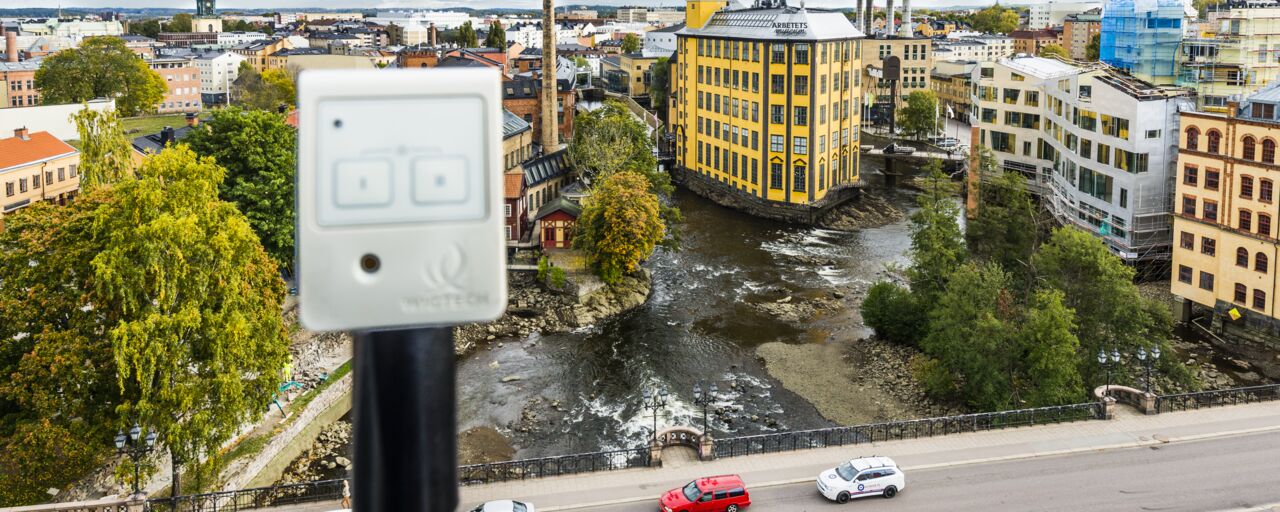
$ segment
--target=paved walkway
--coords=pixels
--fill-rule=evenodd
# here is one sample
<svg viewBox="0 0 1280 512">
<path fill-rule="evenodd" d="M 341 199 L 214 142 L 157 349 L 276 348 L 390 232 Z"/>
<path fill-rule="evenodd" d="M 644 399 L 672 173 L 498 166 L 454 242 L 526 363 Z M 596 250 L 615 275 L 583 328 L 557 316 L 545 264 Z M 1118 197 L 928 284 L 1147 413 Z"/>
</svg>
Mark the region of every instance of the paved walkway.
<svg viewBox="0 0 1280 512">
<path fill-rule="evenodd" d="M 1121 406 L 1117 419 L 1109 421 L 1092 420 L 1072 423 L 953 435 L 931 438 L 885 442 L 725 459 L 658 469 L 649 468 L 535 479 L 466 487 L 461 490 L 462 511 L 488 500 L 514 498 L 535 503 L 540 511 L 597 508 L 620 502 L 655 500 L 661 492 L 681 485 L 698 476 L 731 473 L 739 474 L 753 488 L 781 485 L 810 480 L 822 470 L 854 455 L 891 455 L 907 470 L 931 468 L 1159 444 L 1168 442 L 1280 429 L 1280 401 L 1258 404 L 1240 405 L 1148 416 L 1132 415 Z"/>
</svg>

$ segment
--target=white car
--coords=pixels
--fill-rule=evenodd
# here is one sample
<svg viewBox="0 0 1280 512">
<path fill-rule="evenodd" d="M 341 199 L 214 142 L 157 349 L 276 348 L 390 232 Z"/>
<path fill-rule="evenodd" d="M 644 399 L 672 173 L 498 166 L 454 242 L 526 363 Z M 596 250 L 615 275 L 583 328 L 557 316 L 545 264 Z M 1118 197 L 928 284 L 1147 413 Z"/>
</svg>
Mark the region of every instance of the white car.
<svg viewBox="0 0 1280 512">
<path fill-rule="evenodd" d="M 820 474 L 817 480 L 817 488 L 824 497 L 839 503 L 846 503 L 851 499 L 874 495 L 892 498 L 905 488 L 905 476 L 892 459 L 880 456 L 871 456 L 852 459 Z"/>
<path fill-rule="evenodd" d="M 535 507 L 531 504 L 523 503 L 518 501 L 508 500 L 499 500 L 487 502 L 471 510 L 471 512 L 535 512 Z"/>
</svg>

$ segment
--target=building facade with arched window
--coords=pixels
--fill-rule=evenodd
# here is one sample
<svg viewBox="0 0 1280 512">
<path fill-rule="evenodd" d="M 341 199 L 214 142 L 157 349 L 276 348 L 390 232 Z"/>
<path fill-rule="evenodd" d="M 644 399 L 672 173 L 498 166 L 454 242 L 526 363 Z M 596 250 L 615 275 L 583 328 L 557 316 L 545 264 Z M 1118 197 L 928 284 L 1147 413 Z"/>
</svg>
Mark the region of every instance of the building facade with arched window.
<svg viewBox="0 0 1280 512">
<path fill-rule="evenodd" d="M 1181 134 L 1174 228 L 1177 241 L 1173 254 L 1171 292 L 1184 299 L 1184 308 L 1196 306 L 1214 310 L 1215 325 L 1226 331 L 1246 327 L 1280 335 L 1280 322 L 1276 322 L 1278 286 L 1275 271 L 1280 249 L 1280 203 L 1275 186 L 1280 182 L 1280 166 L 1275 149 L 1280 137 L 1280 84 L 1267 87 L 1238 105 L 1232 104 L 1226 113 L 1185 112 L 1181 114 Z"/>
</svg>

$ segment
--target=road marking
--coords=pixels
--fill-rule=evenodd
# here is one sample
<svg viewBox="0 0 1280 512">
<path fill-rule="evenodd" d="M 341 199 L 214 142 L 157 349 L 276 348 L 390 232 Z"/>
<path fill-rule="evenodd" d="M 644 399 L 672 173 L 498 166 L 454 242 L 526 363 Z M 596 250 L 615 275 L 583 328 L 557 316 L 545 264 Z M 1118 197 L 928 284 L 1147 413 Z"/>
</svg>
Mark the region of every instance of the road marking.
<svg viewBox="0 0 1280 512">
<path fill-rule="evenodd" d="M 1183 443 L 1247 435 L 1272 431 L 1280 431 L 1280 424 L 1256 428 L 1174 437 L 1159 436 L 1160 439 L 1143 440 L 1140 436 L 1136 441 L 1107 445 L 1018 454 L 913 466 L 900 466 L 905 471 L 914 471 L 929 470 L 969 465 L 1003 462 L 1094 452 L 1100 452 L 1172 443 Z M 656 500 L 657 496 L 625 498 L 606 501 L 545 508 L 538 508 L 545 512 L 551 512 L 594 508 Z M 749 485 L 750 489 L 756 489 L 808 483 L 814 482 L 816 477 L 810 477 L 773 481 Z M 1222 512 L 1280 512 L 1280 503 L 1253 508 L 1235 509 Z"/>
</svg>

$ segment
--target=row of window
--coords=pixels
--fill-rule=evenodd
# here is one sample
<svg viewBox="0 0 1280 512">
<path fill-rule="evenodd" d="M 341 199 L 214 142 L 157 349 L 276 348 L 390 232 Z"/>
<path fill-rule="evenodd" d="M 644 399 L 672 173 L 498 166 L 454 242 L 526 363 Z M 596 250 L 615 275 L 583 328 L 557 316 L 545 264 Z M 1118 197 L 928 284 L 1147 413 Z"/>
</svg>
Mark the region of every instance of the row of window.
<svg viewBox="0 0 1280 512">
<path fill-rule="evenodd" d="M 748 156 L 703 143 L 699 141 L 696 162 L 755 185 L 759 185 L 759 160 Z M 803 193 L 808 192 L 808 168 L 805 163 L 798 161 L 792 164 L 791 191 Z M 780 190 L 784 188 L 785 171 L 783 162 L 770 162 L 767 187 Z M 835 177 L 828 183 L 825 162 L 820 162 L 816 181 L 816 190 L 821 191 L 835 184 Z M 831 172 L 838 174 L 840 160 L 832 158 Z"/>
<path fill-rule="evenodd" d="M 1258 142 L 1252 135 L 1247 135 L 1241 139 L 1241 158 L 1247 160 L 1258 161 Z M 1276 160 L 1276 142 L 1268 137 L 1262 141 L 1260 154 L 1262 163 L 1274 164 Z M 1210 129 L 1206 134 L 1206 152 L 1216 154 L 1221 153 L 1222 134 L 1216 129 Z M 1200 130 L 1192 125 L 1185 130 L 1186 139 L 1185 148 L 1194 151 L 1200 151 Z"/>
<path fill-rule="evenodd" d="M 18 193 L 26 193 L 30 189 L 37 189 L 42 187 L 42 177 L 40 173 L 36 173 L 29 178 L 24 177 L 19 178 L 15 181 L 7 181 L 5 184 L 5 191 L 6 197 L 11 197 Z M 61 167 L 56 170 L 56 180 L 61 183 L 67 179 L 69 170 L 69 179 L 78 177 L 78 164 L 73 164 L 68 167 Z M 54 183 L 55 179 L 55 171 L 50 170 L 44 172 L 43 181 L 44 186 Z"/>
<path fill-rule="evenodd" d="M 1266 273 L 1269 268 L 1269 264 L 1268 257 L 1262 252 L 1258 252 L 1254 255 L 1253 262 L 1253 270 L 1262 273 Z M 1246 269 L 1250 269 L 1250 255 L 1248 249 L 1241 247 L 1236 250 L 1236 258 L 1235 262 L 1236 266 Z M 1201 245 L 1200 252 L 1203 254 L 1216 257 L 1216 239 L 1205 237 L 1201 237 Z M 1195 234 L 1188 232 L 1180 232 L 1180 248 L 1188 250 L 1195 250 Z"/>
<path fill-rule="evenodd" d="M 1248 289 L 1244 284 L 1236 283 L 1233 292 L 1233 302 L 1243 305 L 1249 305 L 1253 308 L 1259 310 L 1265 310 L 1266 304 L 1266 292 L 1259 289 L 1252 289 L 1252 304 L 1248 304 Z M 1198 287 L 1207 291 L 1213 291 L 1214 287 L 1214 275 L 1208 272 L 1200 271 Z M 1180 265 L 1178 271 L 1178 280 L 1183 283 L 1192 285 L 1193 270 L 1189 267 L 1185 265 Z"/>
<path fill-rule="evenodd" d="M 40 95 L 27 95 L 23 96 L 11 96 L 11 106 L 17 107 L 26 106 L 37 106 L 40 102 Z"/>
<path fill-rule="evenodd" d="M 1064 144 L 1067 149 L 1086 159 L 1094 159 L 1100 164 L 1113 166 L 1122 171 L 1133 173 L 1141 173 L 1149 171 L 1149 153 L 1135 153 L 1118 147 L 1114 147 L 1077 136 L 1056 123 L 1051 119 L 1044 119 L 1045 132 L 1054 139 Z M 1159 138 L 1159 129 L 1147 133 L 1148 138 Z M 1030 114 L 1023 114 L 1024 117 Z"/>
<path fill-rule="evenodd" d="M 24 82 L 20 80 L 16 80 L 9 82 L 10 91 L 19 91 L 24 90 Z M 33 90 L 35 89 L 33 80 L 29 79 L 25 81 L 25 90 Z"/>
<path fill-rule="evenodd" d="M 745 41 L 698 38 L 696 45 L 697 56 L 756 62 L 760 62 L 762 43 Z M 848 62 L 851 56 L 858 59 L 859 47 L 855 42 L 846 41 L 817 43 L 813 45 L 817 50 L 819 65 L 837 61 Z M 794 43 L 792 50 L 792 64 L 807 65 L 811 63 L 811 45 L 807 43 Z M 787 44 L 773 43 L 768 46 L 770 62 L 774 64 L 787 64 Z"/>
<path fill-rule="evenodd" d="M 1272 201 L 1274 185 L 1271 179 L 1263 178 L 1258 180 L 1257 200 L 1268 204 Z M 1203 188 L 1212 191 L 1220 190 L 1220 173 L 1217 169 L 1205 168 Z M 1254 199 L 1254 177 L 1242 174 L 1239 189 L 1239 197 L 1246 199 Z M 1198 166 L 1186 165 L 1184 167 L 1182 184 L 1192 186 L 1199 186 L 1199 170 Z"/>
<path fill-rule="evenodd" d="M 754 92 L 760 92 L 760 73 L 698 65 L 696 79 L 697 83 Z M 824 94 L 828 93 L 828 82 L 830 78 L 832 92 L 847 91 L 860 83 L 857 74 L 849 71 L 817 75 L 817 94 Z M 791 84 L 795 95 L 809 95 L 810 83 L 810 75 L 797 74 L 792 77 Z M 775 94 L 786 94 L 788 82 L 785 74 L 771 74 L 770 79 L 770 93 Z"/>
</svg>

